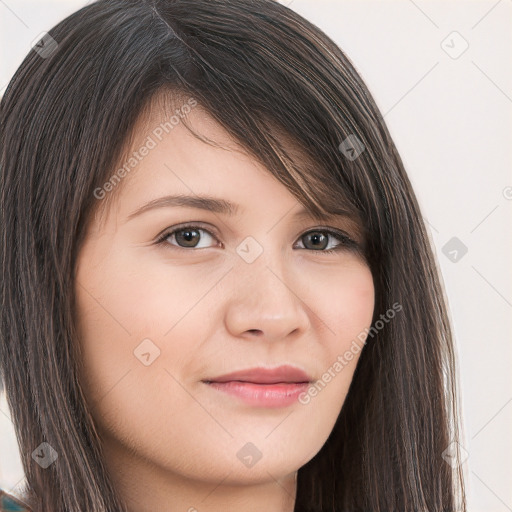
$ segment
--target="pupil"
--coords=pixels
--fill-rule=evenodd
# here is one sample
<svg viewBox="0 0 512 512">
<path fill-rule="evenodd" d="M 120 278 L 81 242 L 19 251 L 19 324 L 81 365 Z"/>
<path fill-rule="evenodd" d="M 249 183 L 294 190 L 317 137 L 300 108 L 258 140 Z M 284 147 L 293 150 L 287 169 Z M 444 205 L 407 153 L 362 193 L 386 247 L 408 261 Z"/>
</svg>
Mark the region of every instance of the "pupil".
<svg viewBox="0 0 512 512">
<path fill-rule="evenodd" d="M 184 238 L 185 243 L 190 244 L 192 241 L 192 245 L 193 247 L 194 238 L 197 237 L 197 230 L 184 230 L 179 233 L 181 233 L 180 238 Z"/>
<path fill-rule="evenodd" d="M 321 246 L 321 242 L 327 238 L 322 234 L 321 233 L 319 234 L 315 233 L 315 234 L 310 235 L 313 241 L 313 245 L 316 247 L 318 247 L 319 243 Z"/>
</svg>

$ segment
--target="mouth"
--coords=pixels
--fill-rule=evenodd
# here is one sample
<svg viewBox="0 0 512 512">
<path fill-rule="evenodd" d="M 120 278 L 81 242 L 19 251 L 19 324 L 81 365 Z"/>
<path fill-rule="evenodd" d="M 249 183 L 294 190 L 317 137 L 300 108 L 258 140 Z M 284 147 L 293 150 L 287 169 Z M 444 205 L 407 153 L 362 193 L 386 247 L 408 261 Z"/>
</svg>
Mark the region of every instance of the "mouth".
<svg viewBox="0 0 512 512">
<path fill-rule="evenodd" d="M 286 365 L 271 369 L 261 367 L 236 372 L 204 380 L 202 381 L 213 389 L 237 398 L 250 405 L 259 407 L 274 408 L 285 407 L 297 402 L 301 393 L 305 392 L 313 380 L 307 373 L 297 367 Z"/>
</svg>

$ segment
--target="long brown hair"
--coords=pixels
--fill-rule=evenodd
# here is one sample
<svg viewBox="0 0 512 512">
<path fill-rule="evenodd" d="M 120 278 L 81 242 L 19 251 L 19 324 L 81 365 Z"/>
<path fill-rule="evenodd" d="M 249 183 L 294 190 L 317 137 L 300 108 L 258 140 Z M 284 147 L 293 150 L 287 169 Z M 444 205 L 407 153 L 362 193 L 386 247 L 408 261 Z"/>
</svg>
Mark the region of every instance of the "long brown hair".
<svg viewBox="0 0 512 512">
<path fill-rule="evenodd" d="M 126 511 L 125 505 L 111 481 L 102 459 L 100 440 L 78 380 L 80 359 L 74 320 L 74 266 L 92 214 L 114 197 L 115 191 L 100 201 L 94 191 L 103 186 L 118 166 L 137 119 L 156 95 L 192 98 L 205 109 L 306 206 L 316 213 L 349 211 L 363 219 L 367 236 L 366 255 L 375 281 L 375 322 L 396 303 L 402 306 L 400 313 L 366 340 L 344 405 L 330 436 L 318 454 L 298 471 L 295 512 L 373 511 L 466 511 L 461 467 L 446 463 L 442 454 L 459 436 L 454 345 L 442 283 L 415 194 L 385 123 L 366 85 L 342 50 L 318 28 L 288 8 L 273 0 L 99 0 L 77 11 L 51 29 L 43 45 L 30 51 L 14 76 L 0 102 L 0 138 L 1 318 L 0 365 L 27 481 L 24 497 L 34 511 Z M 30 455 L 44 441 L 58 453 L 58 459 L 45 470 Z M 308 158 L 295 159 L 285 147 L 289 141 Z"/>
</svg>

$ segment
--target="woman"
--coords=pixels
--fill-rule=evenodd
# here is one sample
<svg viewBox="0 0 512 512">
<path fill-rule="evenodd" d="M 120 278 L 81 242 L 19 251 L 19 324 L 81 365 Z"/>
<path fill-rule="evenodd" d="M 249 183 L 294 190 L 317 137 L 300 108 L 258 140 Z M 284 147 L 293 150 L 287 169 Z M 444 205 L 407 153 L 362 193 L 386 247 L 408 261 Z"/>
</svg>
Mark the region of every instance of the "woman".
<svg viewBox="0 0 512 512">
<path fill-rule="evenodd" d="M 10 83 L 1 102 L 2 300 L 1 367 L 27 480 L 22 499 L 34 511 L 259 510 L 290 511 L 465 511 L 464 489 L 459 465 L 445 462 L 446 449 L 457 456 L 458 422 L 453 341 L 443 290 L 418 204 L 392 139 L 371 94 L 347 57 L 323 32 L 291 10 L 271 0 L 97 0 L 55 26 L 26 58 Z"/>
</svg>

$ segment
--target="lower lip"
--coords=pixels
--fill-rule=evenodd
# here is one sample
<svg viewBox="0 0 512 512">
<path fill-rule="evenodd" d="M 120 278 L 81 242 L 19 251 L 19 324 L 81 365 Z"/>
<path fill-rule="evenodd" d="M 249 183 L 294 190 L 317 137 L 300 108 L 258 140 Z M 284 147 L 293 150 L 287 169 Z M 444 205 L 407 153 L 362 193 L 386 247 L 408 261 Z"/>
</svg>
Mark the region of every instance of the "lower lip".
<svg viewBox="0 0 512 512">
<path fill-rule="evenodd" d="M 267 384 L 259 384 L 248 382 L 232 381 L 226 382 L 206 382 L 210 387 L 226 393 L 240 398 L 250 405 L 271 408 L 275 408 L 288 406 L 298 401 L 299 395 L 308 389 L 309 383 L 289 383 Z"/>
</svg>

